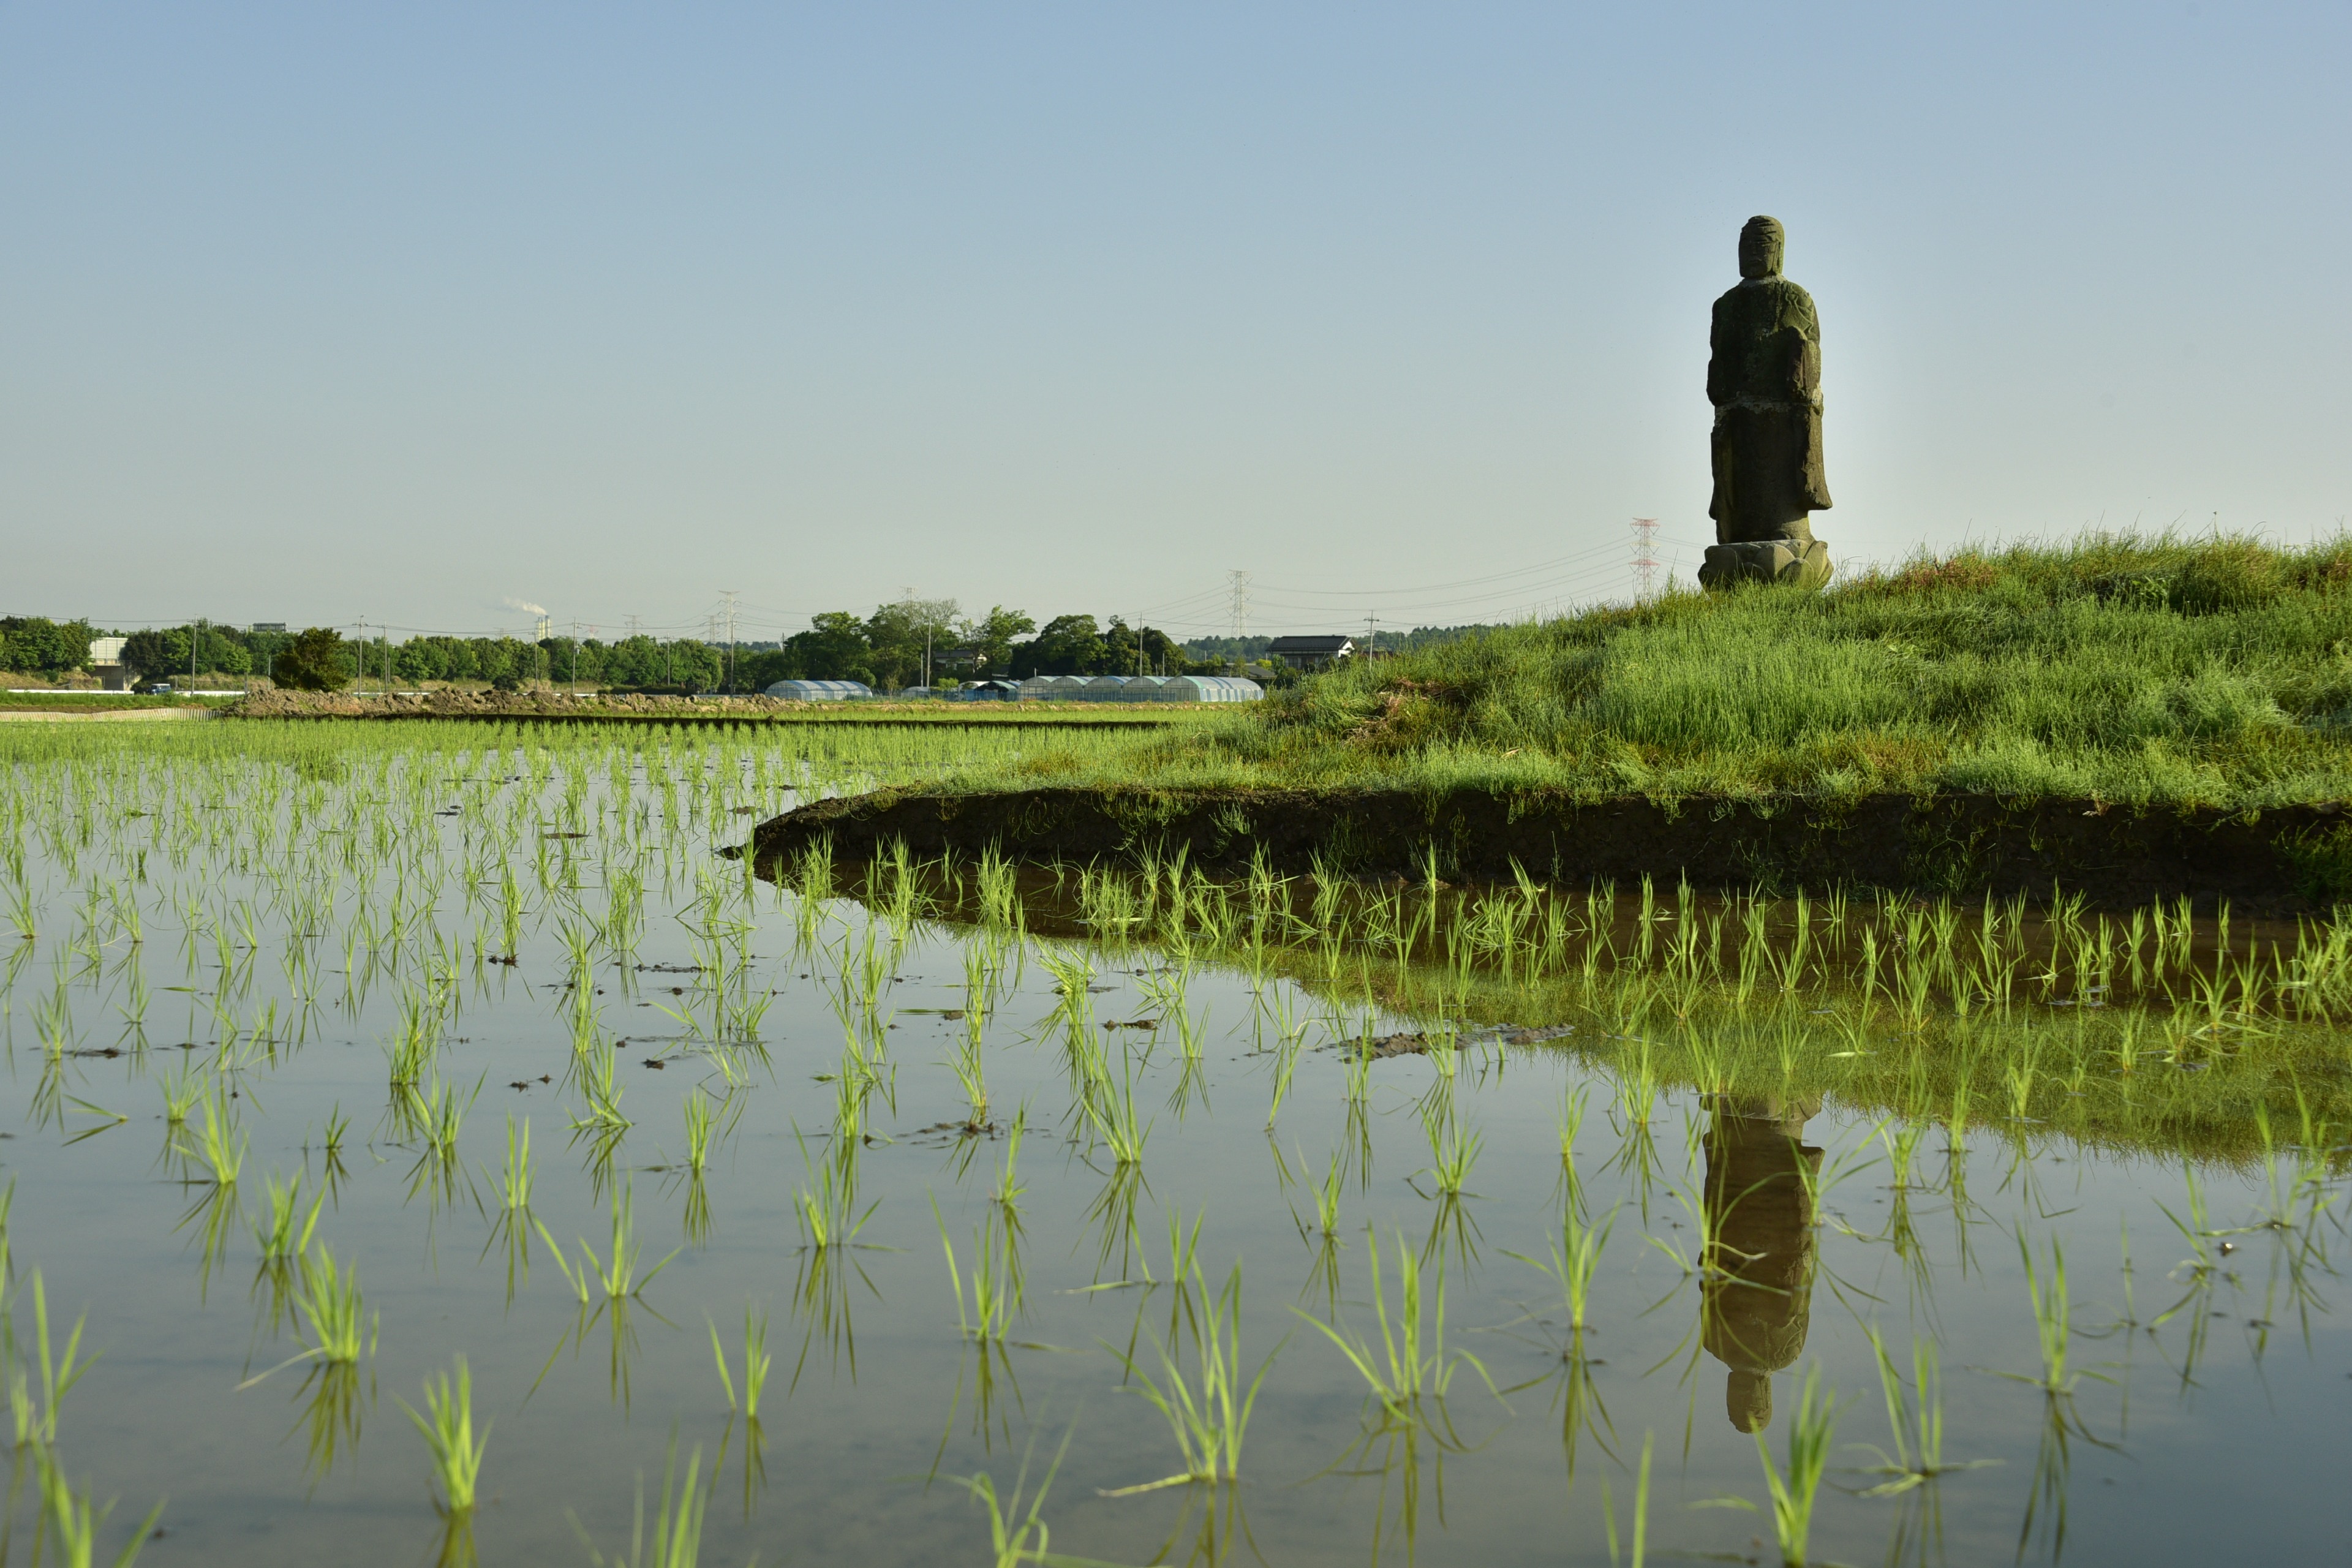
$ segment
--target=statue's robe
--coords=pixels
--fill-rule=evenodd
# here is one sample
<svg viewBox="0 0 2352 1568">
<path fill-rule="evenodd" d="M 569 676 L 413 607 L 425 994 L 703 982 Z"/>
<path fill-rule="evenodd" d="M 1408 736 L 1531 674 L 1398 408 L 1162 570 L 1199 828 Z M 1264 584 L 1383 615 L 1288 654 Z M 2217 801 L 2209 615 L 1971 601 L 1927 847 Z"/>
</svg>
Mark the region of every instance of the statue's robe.
<svg viewBox="0 0 2352 1568">
<path fill-rule="evenodd" d="M 1808 291 L 1777 274 L 1742 281 L 1714 302 L 1707 393 L 1717 412 L 1712 437 L 1713 495 L 1709 509 L 1722 543 L 1811 538 L 1807 514 L 1832 507 L 1823 471 L 1818 318 Z"/>
<path fill-rule="evenodd" d="M 1706 1162 L 1705 1200 L 1717 1234 L 1702 1290 L 1702 1338 L 1706 1350 L 1728 1368 L 1726 1394 L 1728 1420 L 1740 1432 L 1758 1431 L 1771 1420 L 1771 1374 L 1795 1363 L 1806 1343 L 1815 1252 L 1811 1179 L 1818 1173 L 1824 1151 L 1801 1142 L 1804 1121 L 1818 1110 L 1818 1100 L 1791 1105 L 1743 1104 L 1718 1099 L 1704 1142 Z"/>
</svg>

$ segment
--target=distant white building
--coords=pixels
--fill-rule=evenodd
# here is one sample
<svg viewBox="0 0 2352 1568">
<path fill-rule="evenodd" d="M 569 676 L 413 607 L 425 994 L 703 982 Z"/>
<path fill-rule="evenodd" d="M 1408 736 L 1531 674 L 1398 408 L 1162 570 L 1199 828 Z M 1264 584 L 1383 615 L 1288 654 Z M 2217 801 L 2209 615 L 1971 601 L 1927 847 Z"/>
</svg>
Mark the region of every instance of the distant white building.
<svg viewBox="0 0 2352 1568">
<path fill-rule="evenodd" d="M 127 638 L 122 637 L 110 637 L 92 639 L 89 647 L 88 664 L 92 672 L 99 677 L 104 689 L 110 690 L 127 690 L 132 675 L 121 659 Z"/>
<path fill-rule="evenodd" d="M 1255 682 L 1241 678 L 1214 676 L 1145 677 L 1105 676 L 1090 678 L 1069 676 L 1046 676 L 1024 679 L 1017 693 L 1022 700 L 1076 700 L 1130 703 L 1157 702 L 1220 702 L 1254 700 L 1264 697 L 1263 689 Z"/>
</svg>

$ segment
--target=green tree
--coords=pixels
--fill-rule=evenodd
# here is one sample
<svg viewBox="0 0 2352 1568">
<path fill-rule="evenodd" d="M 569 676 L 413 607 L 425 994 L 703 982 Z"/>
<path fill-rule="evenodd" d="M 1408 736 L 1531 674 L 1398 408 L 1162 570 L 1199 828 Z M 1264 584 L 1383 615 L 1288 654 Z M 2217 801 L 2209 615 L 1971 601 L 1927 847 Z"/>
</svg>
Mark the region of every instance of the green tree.
<svg viewBox="0 0 2352 1568">
<path fill-rule="evenodd" d="M 1011 662 L 1012 674 L 1022 679 L 1035 675 L 1069 675 L 1098 672 L 1107 650 L 1094 616 L 1083 615 L 1059 616 L 1047 623 L 1034 640 L 1017 646 Z"/>
<path fill-rule="evenodd" d="M 856 680 L 874 685 L 875 674 L 862 621 L 850 612 L 826 612 L 813 617 L 811 629 L 790 637 L 786 651 L 797 658 L 800 678 L 814 679 Z"/>
<path fill-rule="evenodd" d="M 973 668 L 982 675 L 1003 671 L 1011 667 L 1016 642 L 1034 633 L 1036 625 L 1031 616 L 996 605 L 981 621 L 964 621 L 958 629 L 959 638 Z"/>
<path fill-rule="evenodd" d="M 351 677 L 341 634 L 329 627 L 310 627 L 301 633 L 274 659 L 274 680 L 277 685 L 295 689 L 322 691 L 340 689 Z"/>
<path fill-rule="evenodd" d="M 85 668 L 89 662 L 89 646 L 96 632 L 87 621 L 57 621 L 45 617 L 0 617 L 0 635 L 6 637 L 10 664 L 23 672 L 52 677 Z"/>
<path fill-rule="evenodd" d="M 938 652 L 954 645 L 959 607 L 955 600 L 924 600 L 909 598 L 878 606 L 863 626 L 871 667 L 884 688 L 897 689 L 922 680 L 928 663 L 935 663 Z"/>
</svg>

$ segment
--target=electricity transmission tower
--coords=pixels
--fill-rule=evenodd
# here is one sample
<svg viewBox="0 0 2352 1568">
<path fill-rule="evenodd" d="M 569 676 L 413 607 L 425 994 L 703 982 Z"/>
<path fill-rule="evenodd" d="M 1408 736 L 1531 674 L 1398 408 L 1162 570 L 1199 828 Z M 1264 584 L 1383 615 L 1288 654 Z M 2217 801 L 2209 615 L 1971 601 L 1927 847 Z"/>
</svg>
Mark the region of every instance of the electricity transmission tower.
<svg viewBox="0 0 2352 1568">
<path fill-rule="evenodd" d="M 726 639 L 728 647 L 727 689 L 732 690 L 735 675 L 739 591 L 721 591 L 721 597 L 725 602 L 723 611 Z"/>
<path fill-rule="evenodd" d="M 1656 533 L 1658 520 L 1654 518 L 1636 518 L 1632 520 L 1633 540 L 1632 564 L 1637 575 L 1639 598 L 1645 601 L 1654 596 L 1655 574 L 1661 563 L 1656 554 Z"/>
</svg>

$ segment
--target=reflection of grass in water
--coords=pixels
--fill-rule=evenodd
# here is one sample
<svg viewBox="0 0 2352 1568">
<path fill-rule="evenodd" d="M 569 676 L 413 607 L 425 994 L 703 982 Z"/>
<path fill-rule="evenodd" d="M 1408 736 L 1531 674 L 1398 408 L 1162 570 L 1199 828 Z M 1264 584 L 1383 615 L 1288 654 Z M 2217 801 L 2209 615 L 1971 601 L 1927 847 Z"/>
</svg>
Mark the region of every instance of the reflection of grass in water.
<svg viewBox="0 0 2352 1568">
<path fill-rule="evenodd" d="M 2352 1125 L 2352 1091 L 2334 1071 L 2333 1017 L 2352 1015 L 2352 927 L 2324 921 L 2251 940 L 2168 903 L 2111 917 L 2063 898 L 2033 910 L 2021 897 L 1963 904 L 1895 898 L 1775 900 L 1652 890 L 1649 918 L 1604 884 L 1584 891 L 1380 887 L 1265 873 L 1222 883 L 1145 852 L 1123 865 L 1030 873 L 1022 906 L 1033 929 L 1102 937 L 1102 925 L 1072 923 L 1124 881 L 1114 948 L 1231 964 L 1264 993 L 1283 978 L 1328 1000 L 1405 1017 L 1444 1018 L 1473 1032 L 1502 1026 L 1566 1030 L 1544 1046 L 1621 1067 L 1632 1090 L 1686 1083 L 1715 1092 L 1823 1093 L 1918 1121 L 1967 1100 L 1990 1100 L 2009 1117 L 2042 1120 L 2094 1144 L 2186 1148 L 2206 1157 L 2245 1158 L 2253 1107 L 2293 1117 L 2298 1084 L 2318 1121 Z M 904 902 L 919 882 L 932 916 L 974 915 L 951 859 L 856 871 L 846 890 Z M 1330 952 L 1362 955 L 1334 975 Z M 1301 915 L 1312 909 L 1329 922 L 1317 931 Z M 1085 967 L 1064 949 L 1057 964 Z"/>
<path fill-rule="evenodd" d="M 305 1434 L 307 1464 L 316 1482 L 331 1473 L 339 1457 L 359 1444 L 364 1406 L 373 1399 L 373 1378 L 371 1373 L 363 1393 L 359 1367 L 347 1363 L 332 1363 L 311 1366 L 292 1398 L 301 1409 L 295 1426 Z"/>
</svg>

